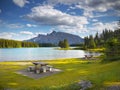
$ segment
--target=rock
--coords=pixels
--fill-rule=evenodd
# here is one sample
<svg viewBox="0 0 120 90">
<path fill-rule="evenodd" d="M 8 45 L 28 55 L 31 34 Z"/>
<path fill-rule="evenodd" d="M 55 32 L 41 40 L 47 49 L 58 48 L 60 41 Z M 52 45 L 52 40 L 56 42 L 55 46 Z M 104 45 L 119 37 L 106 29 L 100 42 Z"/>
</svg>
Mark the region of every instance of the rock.
<svg viewBox="0 0 120 90">
<path fill-rule="evenodd" d="M 77 83 L 80 85 L 81 89 L 79 90 L 85 90 L 92 87 L 92 83 L 89 81 L 83 80 Z"/>
</svg>

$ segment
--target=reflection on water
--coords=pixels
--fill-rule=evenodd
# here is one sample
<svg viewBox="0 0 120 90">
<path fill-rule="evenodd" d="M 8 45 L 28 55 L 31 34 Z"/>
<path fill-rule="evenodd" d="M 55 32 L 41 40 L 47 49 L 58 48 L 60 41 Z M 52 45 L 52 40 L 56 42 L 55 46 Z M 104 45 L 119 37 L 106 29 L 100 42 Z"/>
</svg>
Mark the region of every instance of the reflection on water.
<svg viewBox="0 0 120 90">
<path fill-rule="evenodd" d="M 0 61 L 11 61 L 15 60 L 13 61 L 18 60 L 48 60 L 62 58 L 81 58 L 85 56 L 83 55 L 91 55 L 96 56 L 100 55 L 99 53 L 87 52 L 83 50 L 57 50 L 53 48 L 13 48 L 9 49 L 0 49 Z"/>
</svg>

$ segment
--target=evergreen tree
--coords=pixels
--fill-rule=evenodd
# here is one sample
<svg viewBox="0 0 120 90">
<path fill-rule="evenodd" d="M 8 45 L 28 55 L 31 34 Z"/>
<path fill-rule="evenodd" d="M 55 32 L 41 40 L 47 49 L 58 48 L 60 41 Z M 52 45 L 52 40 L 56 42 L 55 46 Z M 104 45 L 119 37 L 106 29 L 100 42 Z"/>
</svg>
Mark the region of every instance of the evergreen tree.
<svg viewBox="0 0 120 90">
<path fill-rule="evenodd" d="M 98 32 L 97 32 L 94 39 L 96 45 L 98 46 L 99 44 L 99 37 Z"/>
<path fill-rule="evenodd" d="M 89 46 L 89 39 L 90 38 L 86 37 L 84 39 L 84 47 L 86 50 Z"/>
<path fill-rule="evenodd" d="M 116 60 L 120 59 L 120 42 L 118 42 L 118 39 L 114 38 L 110 39 L 109 39 L 106 44 L 106 53 L 105 51 L 106 55 L 106 58 L 109 60 Z"/>
<path fill-rule="evenodd" d="M 62 48 L 64 48 L 64 42 L 63 41 L 59 41 L 59 42 L 58 46 Z"/>
<path fill-rule="evenodd" d="M 64 41 L 59 41 L 58 46 L 60 46 L 62 48 L 69 48 L 69 44 L 67 39 L 62 40 Z"/>
<path fill-rule="evenodd" d="M 69 48 L 69 44 L 67 39 L 64 39 L 64 48 Z"/>
<path fill-rule="evenodd" d="M 96 47 L 93 36 L 91 35 L 90 34 L 89 41 L 89 48 L 95 48 Z"/>
</svg>

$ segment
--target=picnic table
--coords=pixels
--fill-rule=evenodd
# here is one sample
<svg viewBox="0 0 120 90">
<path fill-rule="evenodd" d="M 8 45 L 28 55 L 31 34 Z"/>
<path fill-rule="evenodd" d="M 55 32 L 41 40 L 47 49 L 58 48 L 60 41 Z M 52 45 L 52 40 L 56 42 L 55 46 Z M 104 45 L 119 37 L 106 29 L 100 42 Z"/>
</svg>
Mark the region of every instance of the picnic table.
<svg viewBox="0 0 120 90">
<path fill-rule="evenodd" d="M 49 64 L 42 62 L 41 62 L 33 62 L 34 65 L 38 65 L 45 66 Z"/>
<path fill-rule="evenodd" d="M 85 55 L 85 59 L 89 59 L 93 58 L 93 55 Z"/>
<path fill-rule="evenodd" d="M 49 65 L 47 64 L 49 63 L 39 62 L 33 62 L 34 66 L 29 66 L 28 71 L 32 71 L 36 73 L 47 72 L 48 71 L 52 72 L 53 67 Z"/>
</svg>

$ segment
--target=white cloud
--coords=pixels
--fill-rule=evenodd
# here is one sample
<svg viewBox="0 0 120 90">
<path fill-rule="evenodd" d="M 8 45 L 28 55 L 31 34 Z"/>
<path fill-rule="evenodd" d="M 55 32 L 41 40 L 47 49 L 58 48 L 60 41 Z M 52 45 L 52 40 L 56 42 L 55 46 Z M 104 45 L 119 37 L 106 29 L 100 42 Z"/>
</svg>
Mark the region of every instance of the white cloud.
<svg viewBox="0 0 120 90">
<path fill-rule="evenodd" d="M 21 8 L 25 6 L 25 4 L 29 3 L 29 1 L 27 0 L 13 0 L 13 1 L 17 6 L 21 7 Z"/>
<path fill-rule="evenodd" d="M 20 34 L 29 35 L 33 35 L 33 33 L 29 31 L 21 31 Z"/>
<path fill-rule="evenodd" d="M 92 34 L 93 35 L 97 34 L 95 33 L 97 32 L 101 33 L 102 31 L 106 29 L 111 30 L 113 30 L 114 31 L 118 26 L 117 22 L 115 21 L 107 23 L 97 22 L 97 20 L 95 20 L 94 24 L 90 27 L 85 26 L 87 25 L 77 27 L 63 26 L 56 27 L 55 30 L 61 31 L 73 34 L 78 35 L 82 37 L 87 36 Z"/>
<path fill-rule="evenodd" d="M 87 18 L 83 16 L 75 16 L 65 13 L 62 12 L 49 5 L 45 5 L 43 6 L 39 6 L 32 8 L 32 12 L 31 13 L 26 15 L 25 17 L 30 20 L 37 22 L 38 24 L 47 25 L 52 25 L 55 30 L 62 31 L 70 33 L 77 34 L 77 35 L 83 32 L 84 32 L 85 28 L 84 29 L 84 25 L 88 24 Z M 29 27 L 32 25 L 28 25 Z"/>
<path fill-rule="evenodd" d="M 85 28 L 87 27 L 82 25 L 74 27 L 70 26 L 66 26 L 63 25 L 56 27 L 51 30 L 52 32 L 53 30 L 57 31 L 55 30 L 60 31 L 73 34 L 80 36 L 82 36 L 82 34 L 87 32 L 89 31 Z"/>
<path fill-rule="evenodd" d="M 93 22 L 98 22 L 98 20 L 96 19 L 92 19 Z"/>
<path fill-rule="evenodd" d="M 36 36 L 40 35 L 38 34 L 46 35 L 49 33 L 47 32 L 48 33 L 42 32 L 36 32 L 35 35 Z"/>
<path fill-rule="evenodd" d="M 89 10 L 84 10 L 83 15 L 87 17 L 92 18 L 94 17 L 93 12 L 92 12 Z"/>
<path fill-rule="evenodd" d="M 110 30 L 114 30 L 117 29 L 118 25 L 116 21 L 112 21 L 114 22 L 105 23 L 99 22 L 94 23 L 93 26 L 93 27 L 88 28 L 89 30 L 94 31 L 101 32 L 106 29 Z"/>
<path fill-rule="evenodd" d="M 30 24 L 26 24 L 27 27 L 37 27 L 37 25 Z"/>
<path fill-rule="evenodd" d="M 112 9 L 119 10 L 120 6 L 120 0 L 48 0 L 47 2 L 48 4 L 52 4 L 56 5 L 57 4 L 61 4 L 70 5 L 75 4 L 79 7 L 85 9 L 86 6 L 88 8 L 86 9 L 97 10 L 101 12 L 104 12 L 109 9 Z M 73 6 L 72 8 L 74 8 Z"/>
<path fill-rule="evenodd" d="M 23 28 L 24 26 L 25 25 L 17 24 L 6 24 L 7 27 L 12 28 L 16 28 L 14 29 L 19 28 Z"/>
<path fill-rule="evenodd" d="M 18 34 L 10 32 L 3 32 L 1 33 L 0 34 L 0 38 L 9 39 L 13 39 L 14 36 L 18 36 Z"/>
<path fill-rule="evenodd" d="M 38 24 L 51 25 L 57 26 L 58 24 L 58 26 L 61 25 L 74 26 L 87 24 L 88 22 L 86 17 L 80 16 L 73 16 L 62 12 L 58 10 L 53 8 L 52 6 L 46 5 L 44 6 L 39 6 L 32 8 L 32 12 L 31 13 L 26 15 L 26 19 L 27 18 L 34 21 L 40 23 Z"/>
<path fill-rule="evenodd" d="M 48 0 L 47 3 L 53 5 L 59 4 L 63 4 L 67 5 L 76 4 L 80 2 L 81 1 L 83 0 Z"/>
<path fill-rule="evenodd" d="M 38 36 L 39 33 L 40 35 L 40 32 L 32 33 L 34 32 L 26 31 L 21 31 L 20 33 L 20 37 L 23 37 L 19 40 L 27 40 Z M 41 34 L 43 34 L 42 32 Z"/>
<path fill-rule="evenodd" d="M 110 14 L 113 14 L 114 12 L 115 16 L 117 12 L 117 15 L 120 15 L 120 0 L 48 0 L 47 3 L 48 4 L 56 5 L 59 4 L 69 5 L 75 5 L 76 6 L 72 6 L 72 8 L 71 7 L 71 6 L 70 7 L 70 9 L 74 9 L 76 8 L 83 9 L 84 10 L 83 15 L 87 17 L 91 17 L 89 18 L 93 17 L 93 12 L 108 12 L 106 11 L 110 10 L 114 11 Z"/>
</svg>

